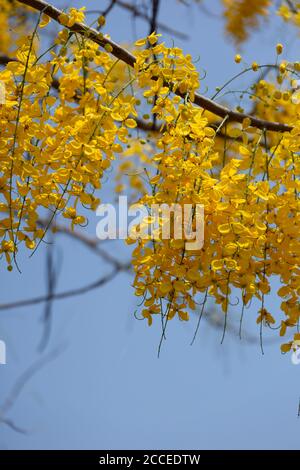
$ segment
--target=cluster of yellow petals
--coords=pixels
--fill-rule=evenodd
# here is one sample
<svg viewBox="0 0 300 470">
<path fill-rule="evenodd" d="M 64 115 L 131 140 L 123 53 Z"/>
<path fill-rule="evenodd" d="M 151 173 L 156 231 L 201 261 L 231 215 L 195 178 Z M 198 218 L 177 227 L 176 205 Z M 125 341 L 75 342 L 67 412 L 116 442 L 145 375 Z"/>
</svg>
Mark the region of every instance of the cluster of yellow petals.
<svg viewBox="0 0 300 470">
<path fill-rule="evenodd" d="M 160 316 L 165 329 L 167 321 L 176 316 L 183 320 L 189 320 L 188 310 L 197 310 L 210 296 L 220 305 L 226 316 L 236 294 L 240 295 L 242 310 L 255 299 L 260 303 L 257 321 L 261 326 L 275 323 L 274 315 L 281 324 L 280 334 L 285 335 L 287 327 L 296 329 L 300 317 L 299 296 L 300 291 L 299 206 L 300 138 L 299 105 L 293 102 L 291 93 L 283 94 L 274 98 L 275 89 L 263 82 L 259 82 L 257 89 L 258 113 L 275 120 L 278 112 L 283 112 L 284 120 L 295 125 L 293 132 L 280 135 L 253 128 L 249 119 L 245 119 L 242 126 L 229 124 L 227 128 L 227 143 L 221 145 L 204 112 L 193 105 L 194 90 L 199 86 L 197 74 L 189 56 L 184 56 L 179 48 L 167 48 L 162 43 L 151 47 L 155 62 L 150 62 L 151 52 L 149 47 L 137 55 L 139 86 L 145 88 L 144 97 L 156 99 L 151 110 L 162 123 L 161 134 L 156 143 L 157 151 L 152 160 L 158 164 L 156 170 L 149 180 L 152 189 L 138 201 L 150 208 L 153 204 L 203 204 L 205 209 L 205 237 L 203 249 L 196 251 L 186 251 L 186 240 L 156 238 L 150 239 L 140 238 L 133 252 L 133 263 L 136 273 L 135 282 L 136 294 L 143 299 L 142 315 L 151 324 L 155 315 Z M 277 294 L 281 297 L 281 315 L 268 312 L 265 299 L 271 292 L 271 280 L 275 276 L 283 283 Z M 184 91 L 188 98 L 184 100 L 169 92 L 179 89 Z M 271 104 L 263 107 L 259 99 L 262 91 Z"/>
<path fill-rule="evenodd" d="M 15 0 L 1 0 L 0 9 L 0 23 L 1 27 L 0 32 L 0 54 L 8 55 L 15 51 L 16 45 L 20 45 L 27 32 L 29 18 L 31 9 L 22 5 Z"/>
<path fill-rule="evenodd" d="M 82 208 L 95 209 L 99 202 L 97 195 L 103 175 L 117 154 L 121 155 L 120 170 L 129 174 L 137 202 L 149 207 L 154 204 L 203 205 L 205 233 L 203 248 L 192 251 L 186 249 L 187 239 L 162 239 L 159 229 L 155 239 L 139 238 L 133 250 L 134 284 L 136 294 L 142 298 L 142 315 L 151 324 L 154 316 L 160 316 L 164 330 L 169 320 L 176 316 L 185 322 L 192 311 L 212 297 L 225 313 L 225 323 L 233 297 L 240 295 L 242 310 L 255 299 L 260 302 L 257 322 L 261 327 L 279 322 L 282 337 L 288 329 L 296 332 L 294 339 L 282 347 L 283 352 L 292 348 L 298 338 L 296 329 L 299 321 L 300 259 L 299 239 L 300 105 L 291 92 L 262 81 L 258 82 L 254 91 L 257 115 L 274 121 L 280 112 L 284 121 L 293 126 L 293 131 L 280 134 L 254 128 L 248 118 L 240 125 L 218 121 L 204 110 L 192 104 L 199 85 L 199 75 L 190 55 L 184 55 L 181 49 L 158 42 L 159 35 L 154 33 L 137 42 L 136 63 L 130 74 L 105 50 L 86 38 L 62 29 L 50 58 L 39 54 L 35 35 L 27 38 L 15 54 L 15 61 L 9 63 L 0 73 L 0 79 L 6 86 L 6 101 L 0 108 L 0 251 L 6 258 L 9 268 L 21 244 L 33 251 L 37 248 L 55 217 L 61 214 L 72 227 L 87 224 Z M 143 142 L 135 132 L 139 108 L 147 118 L 154 118 L 161 131 Z M 267 308 L 267 297 L 271 291 L 271 281 L 275 276 L 280 280 L 281 311 L 270 313 Z M 226 0 L 227 8 L 238 4 L 246 20 L 238 37 L 242 41 L 247 27 L 255 25 L 255 16 L 250 14 L 245 3 Z M 76 21 L 84 21 L 84 10 L 71 9 L 70 13 L 61 15 L 60 24 L 70 27 Z M 129 159 L 139 155 L 141 167 L 146 167 L 147 184 L 142 184 Z M 251 2 L 254 13 L 261 14 L 270 2 Z M 234 7 L 231 11 L 230 31 L 235 32 Z M 40 27 L 46 27 L 49 19 L 42 14 Z M 46 228 L 39 223 L 41 215 L 49 221 Z M 289 66 L 279 71 L 288 78 Z M 119 191 L 123 189 L 122 177 L 118 176 Z"/>
<path fill-rule="evenodd" d="M 300 8 L 300 3 L 293 3 L 292 8 L 291 9 L 291 5 L 287 2 L 282 2 L 282 3 L 278 10 L 278 13 L 282 18 L 285 22 L 289 22 L 295 25 L 295 26 L 299 28 L 300 26 L 300 13 L 299 6 Z"/>
<path fill-rule="evenodd" d="M 70 37 L 68 30 L 64 28 L 56 38 L 57 52 L 52 51 L 50 60 L 40 61 L 36 47 L 36 38 L 29 37 L 18 50 L 14 59 L 0 73 L 0 81 L 5 85 L 6 97 L 4 104 L 0 105 L 0 186 L 1 192 L 0 211 L 2 215 L 0 229 L 0 251 L 5 254 L 9 267 L 22 242 L 30 249 L 36 249 L 45 236 L 47 229 L 42 228 L 39 219 L 42 215 L 48 219 L 49 225 L 60 212 L 73 226 L 78 224 L 85 225 L 86 221 L 81 212 L 82 208 L 95 210 L 100 200 L 94 193 L 100 188 L 102 175 L 109 167 L 116 154 L 122 152 L 122 145 L 127 143 L 128 129 L 136 125 L 132 117 L 136 115 L 135 98 L 125 91 L 116 93 L 116 77 L 111 74 L 115 61 L 109 54 L 91 41 L 81 37 Z M 41 18 L 44 27 L 45 18 Z"/>
<path fill-rule="evenodd" d="M 241 43 L 247 39 L 249 31 L 255 29 L 259 24 L 259 20 L 261 16 L 268 16 L 268 10 L 272 3 L 272 0 L 222 0 L 225 9 L 224 14 L 226 22 L 226 31 L 237 43 Z"/>
</svg>

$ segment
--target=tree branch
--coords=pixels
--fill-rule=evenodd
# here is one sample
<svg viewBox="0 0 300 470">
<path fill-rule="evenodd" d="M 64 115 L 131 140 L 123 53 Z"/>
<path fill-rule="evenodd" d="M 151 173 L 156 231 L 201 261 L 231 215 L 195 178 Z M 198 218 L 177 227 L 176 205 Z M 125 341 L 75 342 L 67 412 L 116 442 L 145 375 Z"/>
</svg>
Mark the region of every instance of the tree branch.
<svg viewBox="0 0 300 470">
<path fill-rule="evenodd" d="M 136 6 L 121 0 L 116 0 L 115 5 L 127 10 L 132 13 L 133 17 L 138 17 L 144 20 L 149 23 L 150 17 L 146 14 L 140 11 Z M 177 37 L 183 40 L 187 40 L 189 37 L 188 35 L 169 26 L 161 22 L 157 22 L 157 28 L 161 31 L 168 33 L 169 35 Z M 87 10 L 85 14 L 104 14 L 100 9 L 94 10 Z"/>
<path fill-rule="evenodd" d="M 297 14 L 297 9 L 295 5 L 294 5 L 292 0 L 286 0 L 286 2 L 288 6 L 293 14 Z"/>
<path fill-rule="evenodd" d="M 150 35 L 154 32 L 157 32 L 157 21 L 160 3 L 160 0 L 152 0 L 152 13 L 151 17 L 149 21 L 149 27 L 150 27 L 149 31 L 149 35 Z"/>
<path fill-rule="evenodd" d="M 161 130 L 162 123 L 159 123 L 153 126 L 153 122 L 148 121 L 138 118 L 134 117 L 137 125 L 137 128 L 143 131 L 153 133 L 159 133 Z M 242 137 L 233 138 L 219 131 L 218 133 L 218 137 L 236 141 L 242 141 Z M 7 56 L 0 56 L 0 64 L 5 65 L 11 61 L 18 61 L 15 59 L 11 58 Z M 59 91 L 59 83 L 58 79 L 54 77 L 52 80 L 51 86 L 56 90 Z M 97 240 L 95 244 L 93 239 L 88 240 L 81 240 L 92 248 L 94 249 L 98 242 Z M 83 236 L 77 232 L 73 232 L 69 231 L 69 235 L 71 235 L 78 239 Z M 221 121 L 217 121 L 209 125 L 212 127 L 218 129 L 220 125 Z M 68 228 L 62 227 L 62 230 L 57 231 L 66 233 L 67 229 Z M 73 98 L 77 101 L 80 97 L 76 96 Z M 256 109 L 255 105 L 252 110 L 253 114 Z M 260 142 L 259 145 L 264 146 L 266 145 L 262 142 Z M 101 256 L 107 252 L 103 252 L 101 253 L 97 253 Z M 100 251 L 98 247 L 96 251 Z"/>
<path fill-rule="evenodd" d="M 246 114 L 233 111 L 199 94 L 195 94 L 194 103 L 212 113 L 222 118 L 227 117 L 227 121 L 241 122 L 246 118 L 251 119 L 251 125 L 260 129 L 278 132 L 292 131 L 293 127 L 282 123 L 268 121 L 251 116 Z M 90 28 L 84 24 L 76 22 L 74 25 L 68 28 L 71 32 L 75 32 L 89 38 L 90 39 L 101 46 L 110 45 L 112 50 L 111 52 L 115 57 L 133 67 L 136 61 L 135 56 L 118 44 L 100 34 L 94 29 Z M 31 7 L 36 10 L 44 13 L 59 23 L 59 16 L 64 12 L 41 0 L 17 0 L 21 3 Z M 177 89 L 176 94 L 184 99 L 186 94 L 180 93 Z"/>
<path fill-rule="evenodd" d="M 59 269 L 56 265 L 54 261 L 54 244 L 52 239 L 50 245 L 46 251 L 46 274 L 47 292 L 49 297 L 53 297 L 56 287 L 58 281 Z M 43 352 L 47 345 L 50 339 L 52 326 L 53 314 L 52 316 L 53 310 L 52 308 L 53 304 L 52 299 L 45 303 L 43 315 L 43 319 L 44 329 L 40 343 L 38 347 L 38 352 Z"/>
<path fill-rule="evenodd" d="M 11 58 L 9 56 L 3 55 L 5 56 L 0 56 L 0 65 L 6 65 L 10 62 L 13 61 L 17 61 L 17 59 Z"/>
<path fill-rule="evenodd" d="M 125 271 L 129 269 L 131 265 L 130 262 L 121 262 L 117 259 L 111 255 L 105 250 L 99 247 L 100 240 L 96 238 L 93 238 L 78 230 L 72 230 L 65 225 L 56 223 L 52 225 L 52 227 L 56 233 L 64 234 L 82 243 L 96 254 L 101 257 L 104 261 L 112 265 L 116 269 L 120 271 Z M 48 226 L 48 221 L 40 218 L 38 221 L 38 225 L 44 228 Z"/>
<path fill-rule="evenodd" d="M 28 367 L 18 379 L 14 385 L 9 395 L 0 408 L 0 423 L 4 424 L 10 427 L 15 431 L 21 433 L 26 433 L 27 431 L 17 425 L 10 419 L 6 418 L 6 416 L 9 411 L 15 404 L 18 399 L 24 388 L 34 375 L 38 373 L 45 365 L 54 360 L 65 350 L 65 346 L 61 345 L 53 350 L 49 353 L 41 358 L 38 358 L 33 364 Z"/>
<path fill-rule="evenodd" d="M 117 5 L 132 12 L 133 15 L 142 19 L 143 19 L 149 23 L 150 19 L 148 15 L 142 12 L 134 5 L 126 2 L 122 0 L 116 0 L 116 5 Z M 186 34 L 176 30 L 169 26 L 159 22 L 157 22 L 157 28 L 173 36 L 176 36 L 184 40 L 188 39 L 188 35 L 186 35 Z"/>
<path fill-rule="evenodd" d="M 110 3 L 107 8 L 103 11 L 102 11 L 101 15 L 105 17 L 110 13 L 114 6 L 116 2 L 116 0 L 111 0 Z"/>
<path fill-rule="evenodd" d="M 71 297 L 78 296 L 101 287 L 115 278 L 115 276 L 121 271 L 115 268 L 108 275 L 100 277 L 100 278 L 92 283 L 76 289 L 73 289 L 59 293 L 50 295 L 39 296 L 34 298 L 16 301 L 11 303 L 4 304 L 0 304 L 0 310 L 7 310 L 39 304 L 45 302 L 65 299 Z"/>
</svg>

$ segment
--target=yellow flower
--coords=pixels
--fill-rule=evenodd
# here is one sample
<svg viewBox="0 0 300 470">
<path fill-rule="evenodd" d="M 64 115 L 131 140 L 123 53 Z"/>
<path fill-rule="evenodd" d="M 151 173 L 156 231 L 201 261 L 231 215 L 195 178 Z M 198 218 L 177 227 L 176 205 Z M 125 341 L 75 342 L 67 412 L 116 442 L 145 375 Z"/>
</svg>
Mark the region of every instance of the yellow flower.
<svg viewBox="0 0 300 470">
<path fill-rule="evenodd" d="M 279 67 L 280 73 L 282 74 L 286 72 L 286 63 L 282 62 Z"/>
<path fill-rule="evenodd" d="M 59 17 L 59 22 L 63 25 L 68 27 L 72 27 L 75 23 L 80 23 L 84 22 L 85 16 L 85 7 L 83 7 L 79 9 L 80 10 L 74 8 L 70 8 L 69 13 L 62 13 Z"/>
<path fill-rule="evenodd" d="M 43 28 L 47 26 L 51 20 L 51 19 L 48 15 L 44 14 L 41 16 L 41 20 L 38 27 Z"/>
<path fill-rule="evenodd" d="M 72 228 L 73 226 L 73 225 L 82 224 L 85 222 L 85 218 L 82 216 L 78 216 L 76 213 L 76 212 L 75 208 L 70 207 L 65 210 L 63 214 L 64 217 L 72 220 Z"/>
<path fill-rule="evenodd" d="M 99 26 L 101 27 L 105 25 L 106 21 L 105 17 L 101 15 L 101 16 L 98 17 L 97 21 Z"/>
<path fill-rule="evenodd" d="M 268 15 L 268 9 L 271 4 L 271 0 L 251 0 L 251 2 L 248 0 L 222 0 L 225 8 L 224 14 L 226 21 L 226 32 L 234 38 L 237 43 L 242 42 L 246 40 L 250 30 L 255 28 L 258 26 L 260 17 Z"/>
</svg>

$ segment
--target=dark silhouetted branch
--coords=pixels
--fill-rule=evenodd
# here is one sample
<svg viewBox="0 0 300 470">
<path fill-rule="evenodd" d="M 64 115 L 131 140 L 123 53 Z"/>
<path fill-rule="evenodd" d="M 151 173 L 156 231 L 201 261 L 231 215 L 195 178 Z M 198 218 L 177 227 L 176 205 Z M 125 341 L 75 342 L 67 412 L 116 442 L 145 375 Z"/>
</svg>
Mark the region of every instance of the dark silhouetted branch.
<svg viewBox="0 0 300 470">
<path fill-rule="evenodd" d="M 17 401 L 22 392 L 24 388 L 31 379 L 35 375 L 41 370 L 49 363 L 56 359 L 65 350 L 65 346 L 61 345 L 50 352 L 46 355 L 42 357 L 37 359 L 33 364 L 28 367 L 18 379 L 12 388 L 12 389 L 2 406 L 0 406 L 0 424 L 4 424 L 8 426 L 15 431 L 21 433 L 27 433 L 28 431 L 15 424 L 11 419 L 7 418 L 7 414 L 13 407 Z"/>
<path fill-rule="evenodd" d="M 58 293 L 50 295 L 46 295 L 40 296 L 34 298 L 21 300 L 9 303 L 4 304 L 0 304 L 0 310 L 9 310 L 24 307 L 35 305 L 51 300 L 52 301 L 60 300 L 85 294 L 91 291 L 101 287 L 109 282 L 114 279 L 121 270 L 115 269 L 105 276 L 103 276 L 91 283 L 81 287 L 72 289 Z"/>
<path fill-rule="evenodd" d="M 149 20 L 149 34 L 154 33 L 152 32 L 157 32 L 158 25 L 157 22 L 158 15 L 160 3 L 160 0 L 151 0 L 152 6 L 152 12 L 151 16 Z"/>
<path fill-rule="evenodd" d="M 56 265 L 54 259 L 54 243 L 53 239 L 52 239 L 46 252 L 46 273 L 47 293 L 49 297 L 53 296 L 58 280 L 58 272 L 59 270 Z M 53 299 L 49 299 L 46 303 L 44 307 L 43 320 L 44 325 L 44 329 L 43 333 L 38 349 L 39 352 L 43 352 L 48 344 L 50 339 L 52 323 L 52 315 Z"/>
<path fill-rule="evenodd" d="M 68 227 L 62 224 L 54 223 L 52 227 L 56 233 L 64 234 L 82 243 L 90 249 L 97 255 L 101 257 L 104 261 L 110 264 L 120 271 L 125 271 L 130 269 L 131 264 L 128 262 L 123 263 L 118 260 L 111 255 L 105 250 L 99 246 L 101 240 L 97 238 L 93 238 L 86 234 L 81 231 L 76 230 L 72 230 Z M 43 219 L 39 219 L 37 224 L 41 227 L 45 228 L 48 222 Z"/>
<path fill-rule="evenodd" d="M 134 16 L 142 19 L 149 23 L 150 17 L 145 13 L 141 11 L 138 7 L 133 4 L 126 2 L 122 0 L 116 0 L 114 4 L 128 11 Z M 169 26 L 161 22 L 157 21 L 157 27 L 160 31 L 165 32 L 173 36 L 183 40 L 188 40 L 188 35 Z M 87 13 L 101 13 L 101 10 L 88 10 Z"/>
</svg>

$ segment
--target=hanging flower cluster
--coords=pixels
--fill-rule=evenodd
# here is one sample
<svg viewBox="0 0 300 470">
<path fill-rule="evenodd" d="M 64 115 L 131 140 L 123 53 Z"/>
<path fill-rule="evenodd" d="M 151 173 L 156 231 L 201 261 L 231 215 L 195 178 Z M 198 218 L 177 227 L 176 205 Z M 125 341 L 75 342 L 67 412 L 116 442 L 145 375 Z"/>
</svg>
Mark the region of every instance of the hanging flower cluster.
<svg viewBox="0 0 300 470">
<path fill-rule="evenodd" d="M 298 9 L 297 5 L 292 5 L 287 2 L 282 2 L 278 10 L 278 13 L 282 18 L 285 22 L 290 22 L 299 28 L 300 26 L 300 13 Z"/>
<path fill-rule="evenodd" d="M 222 0 L 225 8 L 224 15 L 226 19 L 226 32 L 231 36 L 232 36 L 237 43 L 241 43 L 247 39 L 249 31 L 257 27 L 258 27 L 260 16 L 268 16 L 268 10 L 272 3 L 272 0 Z"/>
<path fill-rule="evenodd" d="M 299 268 L 299 170 L 300 131 L 297 122 L 299 108 L 291 99 L 291 94 L 277 93 L 274 106 L 268 117 L 274 117 L 280 104 L 288 105 L 287 120 L 295 125 L 293 132 L 270 137 L 272 133 L 252 127 L 250 119 L 245 119 L 242 126 L 229 126 L 227 130 L 227 141 L 220 152 L 220 145 L 215 144 L 215 130 L 210 126 L 202 111 L 193 106 L 194 91 L 198 88 L 198 77 L 189 56 L 184 56 L 179 48 L 168 49 L 162 44 L 156 45 L 152 36 L 149 41 L 152 46 L 138 54 L 136 67 L 139 75 L 139 86 L 146 88 L 143 95 L 148 99 L 157 96 L 151 111 L 164 125 L 157 143 L 157 152 L 153 159 L 157 164 L 157 171 L 150 180 L 152 190 L 139 201 L 150 208 L 154 204 L 203 204 L 205 209 L 205 236 L 204 245 L 200 250 L 190 251 L 186 249 L 187 239 L 162 239 L 162 226 L 151 240 L 140 237 L 133 254 L 133 263 L 136 271 L 135 286 L 137 295 L 142 297 L 144 306 L 142 314 L 151 325 L 154 314 L 160 316 L 164 330 L 168 321 L 176 315 L 182 320 L 188 320 L 188 309 L 196 310 L 198 303 L 204 304 L 209 296 L 214 297 L 216 303 L 220 305 L 225 315 L 225 326 L 229 307 L 235 294 L 239 291 L 242 302 L 242 311 L 255 297 L 261 303 L 257 320 L 261 327 L 275 323 L 274 312 L 269 312 L 266 307 L 266 297 L 270 292 L 270 279 L 277 275 L 282 284 L 277 294 L 282 298 L 281 309 L 283 314 L 280 334 L 284 335 L 288 327 L 295 328 L 298 324 L 300 312 L 299 305 L 300 275 Z M 178 89 L 185 92 L 185 100 L 170 93 Z M 274 96 L 275 90 L 269 86 L 267 96 Z M 258 87 L 261 93 L 265 86 L 261 82 Z M 226 125 L 226 120 L 219 126 L 218 131 Z M 145 44 L 143 39 L 138 45 Z M 151 53 L 155 60 L 151 62 Z"/>
<path fill-rule="evenodd" d="M 43 62 L 36 49 L 36 30 L 18 50 L 15 57 L 0 74 L 0 79 L 6 90 L 6 101 L 0 108 L 0 179 L 2 198 L 0 205 L 1 212 L 4 216 L 1 221 L 0 235 L 2 239 L 0 251 L 5 254 L 10 270 L 12 257 L 16 257 L 18 246 L 24 242 L 29 249 L 36 249 L 54 218 L 59 213 L 69 220 L 72 227 L 77 224 L 83 225 L 87 222 L 80 212 L 80 205 L 94 210 L 100 200 L 93 195 L 101 185 L 101 177 L 116 154 L 122 151 L 121 143 L 127 143 L 128 128 L 135 127 L 136 123 L 130 116 L 136 115 L 134 97 L 123 88 L 116 93 L 114 80 L 109 76 L 115 62 L 105 50 L 99 50 L 99 46 L 81 36 L 72 35 L 64 28 L 56 40 L 56 52 L 51 51 L 51 59 Z M 49 220 L 46 230 L 39 226 L 40 210 Z M 72 10 L 71 17 L 82 19 L 83 12 Z M 40 26 L 45 26 L 48 18 L 42 18 Z"/>
<path fill-rule="evenodd" d="M 142 316 L 151 324 L 155 316 L 161 318 L 163 335 L 169 320 L 177 316 L 182 320 L 189 320 L 188 312 L 206 304 L 211 296 L 224 312 L 224 333 L 230 306 L 237 293 L 240 297 L 242 318 L 245 309 L 255 298 L 261 304 L 256 315 L 262 337 L 263 326 L 272 326 L 278 319 L 281 337 L 289 330 L 296 331 L 294 341 L 298 340 L 300 274 L 299 228 L 300 110 L 292 82 L 299 65 L 280 63 L 276 85 L 259 80 L 251 91 L 256 115 L 275 121 L 279 118 L 294 128 L 291 132 L 277 133 L 255 127 L 248 117 L 240 124 L 233 124 L 226 115 L 222 120 L 194 104 L 195 94 L 199 87 L 199 75 L 190 55 L 184 55 L 181 49 L 160 43 L 156 33 L 137 41 L 134 68 L 130 73 L 110 54 L 112 47 L 102 48 L 87 37 L 69 30 L 77 21 L 84 22 L 84 8 L 63 14 L 58 18 L 63 27 L 48 53 L 39 53 L 38 30 L 48 25 L 49 17 L 41 15 L 32 34 L 17 51 L 14 58 L 0 73 L 0 81 L 6 85 L 6 101 L 0 108 L 0 186 L 1 190 L 0 251 L 5 257 L 10 270 L 20 245 L 24 244 L 31 250 L 36 250 L 55 217 L 60 214 L 71 227 L 87 224 L 82 208 L 95 209 L 99 201 L 97 194 L 103 175 L 117 155 L 121 155 L 120 169 L 129 175 L 136 202 L 149 208 L 176 205 L 182 209 L 199 205 L 204 207 L 204 245 L 188 249 L 190 241 L 184 230 L 181 239 L 171 230 L 168 238 L 163 236 L 164 218 L 149 237 L 128 238 L 128 242 L 137 244 L 133 249 L 134 285 L 136 294 L 142 298 Z M 280 280 L 281 314 L 268 310 L 267 300 L 273 276 Z M 140 118 L 150 123 L 152 131 L 144 141 L 135 129 Z M 130 158 L 137 155 L 143 170 L 143 183 L 133 167 Z M 155 221 L 150 213 L 137 229 L 142 231 Z M 197 227 L 197 211 L 191 211 L 189 223 L 194 231 Z M 256 2 L 258 13 L 271 2 Z M 292 340 L 281 347 L 284 352 L 296 344 Z M 122 178 L 118 175 L 119 191 L 124 190 Z M 46 227 L 39 223 L 41 215 L 48 220 Z M 256 63 L 251 67 L 254 72 L 261 67 Z M 241 8 L 247 2 L 238 2 Z M 101 17 L 98 26 L 104 26 Z M 167 219 L 176 219 L 175 213 Z"/>
</svg>

